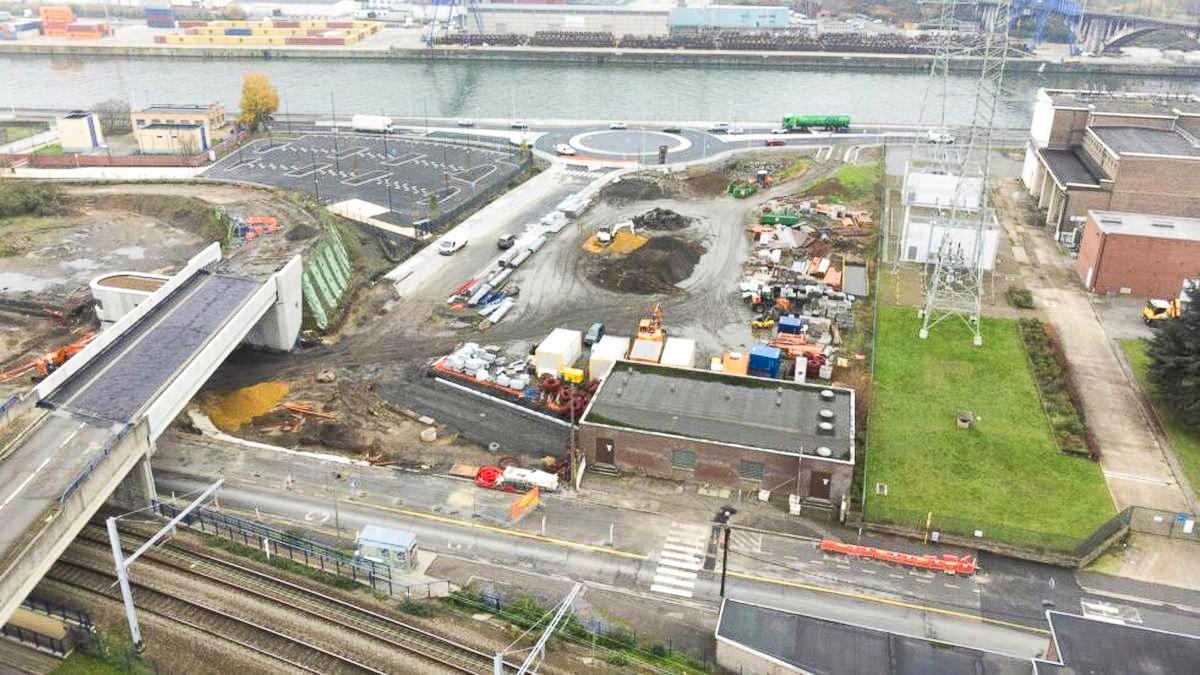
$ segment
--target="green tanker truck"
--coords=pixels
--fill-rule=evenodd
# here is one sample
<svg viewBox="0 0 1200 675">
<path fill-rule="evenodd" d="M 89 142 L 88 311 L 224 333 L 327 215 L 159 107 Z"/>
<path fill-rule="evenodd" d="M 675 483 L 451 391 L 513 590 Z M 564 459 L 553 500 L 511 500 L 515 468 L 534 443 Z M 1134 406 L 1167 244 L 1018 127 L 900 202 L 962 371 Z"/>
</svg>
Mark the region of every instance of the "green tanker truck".
<svg viewBox="0 0 1200 675">
<path fill-rule="evenodd" d="M 788 115 L 783 118 L 783 127 L 790 131 L 804 132 L 814 128 L 819 128 L 825 131 L 842 132 L 848 131 L 850 124 L 850 116 Z"/>
</svg>

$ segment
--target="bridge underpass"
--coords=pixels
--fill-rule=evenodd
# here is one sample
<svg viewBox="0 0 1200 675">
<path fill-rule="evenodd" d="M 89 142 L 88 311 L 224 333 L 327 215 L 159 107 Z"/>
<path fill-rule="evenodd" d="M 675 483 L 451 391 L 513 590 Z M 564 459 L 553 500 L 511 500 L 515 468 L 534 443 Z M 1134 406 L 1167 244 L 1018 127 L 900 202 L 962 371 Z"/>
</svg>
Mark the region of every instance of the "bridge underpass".
<svg viewBox="0 0 1200 675">
<path fill-rule="evenodd" d="M 144 503 L 155 496 L 149 461 L 155 441 L 234 348 L 248 338 L 266 347 L 287 350 L 294 345 L 301 323 L 301 258 L 294 257 L 266 280 L 248 279 L 216 271 L 221 259 L 220 245 L 214 244 L 190 260 L 183 270 L 90 342 L 86 348 L 26 394 L 0 405 L 0 428 L 11 424 L 20 429 L 0 452 L 0 626 L 4 623 L 91 517 L 128 475 L 130 492 Z"/>
</svg>

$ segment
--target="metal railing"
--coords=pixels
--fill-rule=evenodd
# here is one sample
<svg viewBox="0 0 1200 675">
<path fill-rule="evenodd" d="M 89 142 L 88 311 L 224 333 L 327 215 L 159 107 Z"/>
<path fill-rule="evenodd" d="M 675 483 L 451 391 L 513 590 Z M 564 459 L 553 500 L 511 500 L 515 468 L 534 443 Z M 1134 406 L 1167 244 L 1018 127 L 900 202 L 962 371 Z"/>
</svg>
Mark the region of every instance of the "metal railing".
<svg viewBox="0 0 1200 675">
<path fill-rule="evenodd" d="M 63 606 L 32 595 L 27 597 L 22 602 L 22 606 L 30 611 L 63 620 L 89 630 L 93 625 L 92 620 L 89 613 L 83 610 Z"/>
<path fill-rule="evenodd" d="M 10 623 L 0 627 L 0 634 L 36 648 L 47 651 L 60 656 L 66 656 L 74 647 L 75 643 L 69 632 L 66 637 L 60 639 L 51 637 Z"/>
<path fill-rule="evenodd" d="M 64 490 L 59 499 L 59 507 L 62 508 L 66 501 L 91 475 L 100 463 L 106 460 L 113 450 L 128 434 L 133 428 L 133 424 L 127 424 L 112 438 L 108 440 L 100 450 L 87 464 Z"/>
<path fill-rule="evenodd" d="M 411 598 L 420 595 L 410 595 L 409 588 L 392 582 L 391 567 L 380 563 L 352 556 L 340 550 L 249 520 L 229 515 L 200 506 L 184 518 L 182 523 L 208 534 L 213 534 L 262 552 L 266 548 L 270 556 L 285 557 L 291 561 L 370 586 L 374 591 L 395 595 L 398 590 Z M 173 518 L 181 512 L 181 508 L 164 502 L 154 502 L 154 510 L 165 518 Z M 427 595 L 433 591 L 431 586 L 425 589 Z"/>
</svg>

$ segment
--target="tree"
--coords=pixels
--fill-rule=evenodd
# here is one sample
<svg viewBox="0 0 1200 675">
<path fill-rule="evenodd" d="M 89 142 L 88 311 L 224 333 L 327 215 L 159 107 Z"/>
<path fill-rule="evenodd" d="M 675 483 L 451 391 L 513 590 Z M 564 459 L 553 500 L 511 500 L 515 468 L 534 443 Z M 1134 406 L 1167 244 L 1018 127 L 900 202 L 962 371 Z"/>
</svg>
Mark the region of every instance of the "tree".
<svg viewBox="0 0 1200 675">
<path fill-rule="evenodd" d="M 94 109 L 100 122 L 102 131 L 108 135 L 113 135 L 131 132 L 130 106 L 127 102 L 119 99 L 109 99 L 95 105 Z"/>
<path fill-rule="evenodd" d="M 245 20 L 247 16 L 245 11 L 237 4 L 229 4 L 225 10 L 226 17 L 231 20 Z"/>
<path fill-rule="evenodd" d="M 1200 429 L 1200 299 L 1190 302 L 1179 319 L 1164 319 L 1159 321 L 1162 325 L 1151 340 L 1149 348 L 1150 365 L 1148 374 L 1157 394 L 1182 422 L 1193 428 Z"/>
<path fill-rule="evenodd" d="M 279 96 L 277 90 L 270 82 L 265 73 L 248 73 L 244 75 L 239 122 L 253 131 L 257 131 L 259 127 L 269 121 L 277 110 L 279 105 Z"/>
</svg>

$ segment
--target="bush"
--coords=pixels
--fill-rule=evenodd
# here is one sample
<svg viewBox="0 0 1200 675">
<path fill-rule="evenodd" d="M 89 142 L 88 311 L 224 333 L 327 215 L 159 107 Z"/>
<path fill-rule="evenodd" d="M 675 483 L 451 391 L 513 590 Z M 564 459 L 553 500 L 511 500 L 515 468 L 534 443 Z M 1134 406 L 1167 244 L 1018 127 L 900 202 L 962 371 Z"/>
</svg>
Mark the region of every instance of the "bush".
<svg viewBox="0 0 1200 675">
<path fill-rule="evenodd" d="M 427 617 L 431 616 L 435 613 L 433 607 L 430 603 L 418 601 L 407 597 L 399 604 L 399 608 L 402 612 L 416 616 Z"/>
<path fill-rule="evenodd" d="M 3 180 L 0 184 L 0 219 L 26 215 L 43 216 L 53 215 L 61 210 L 62 200 L 60 191 L 56 185 L 50 183 Z"/>
<path fill-rule="evenodd" d="M 1018 325 L 1041 397 L 1043 406 L 1052 429 L 1054 439 L 1064 453 L 1088 455 L 1095 459 L 1099 456 L 1098 448 L 1089 434 L 1067 372 L 1064 358 L 1058 346 L 1039 319 L 1020 319 Z"/>
<path fill-rule="evenodd" d="M 1005 296 L 1010 305 L 1022 309 L 1032 309 L 1034 306 L 1032 294 L 1030 290 L 1026 288 L 1016 287 L 1009 287 L 1006 291 Z"/>
<path fill-rule="evenodd" d="M 278 569 L 311 579 L 320 583 L 345 590 L 356 590 L 361 587 L 359 583 L 353 579 L 320 570 L 278 555 L 269 558 L 261 549 L 248 546 L 216 536 L 207 536 L 206 543 L 210 546 L 272 566 Z"/>
</svg>

